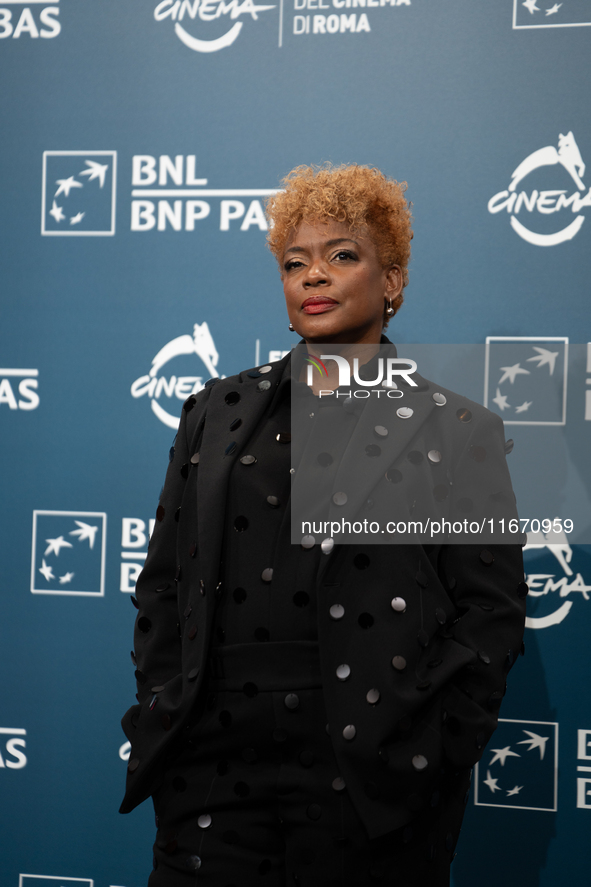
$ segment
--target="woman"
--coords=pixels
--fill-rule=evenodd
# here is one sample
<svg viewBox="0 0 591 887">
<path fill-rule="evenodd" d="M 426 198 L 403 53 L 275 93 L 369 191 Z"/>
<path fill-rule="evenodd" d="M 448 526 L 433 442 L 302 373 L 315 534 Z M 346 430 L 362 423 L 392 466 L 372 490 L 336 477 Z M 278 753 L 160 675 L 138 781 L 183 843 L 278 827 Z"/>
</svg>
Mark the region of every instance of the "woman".
<svg viewBox="0 0 591 887">
<path fill-rule="evenodd" d="M 355 885 L 382 883 L 399 887 L 446 886 L 469 787 L 470 771 L 494 730 L 507 673 L 522 642 L 525 587 L 520 545 L 340 545 L 308 535 L 297 545 L 290 544 L 290 487 L 293 476 L 290 424 L 292 361 L 290 357 L 223 380 L 214 379 L 185 403 L 144 571 L 138 580 L 134 659 L 139 699 L 122 721 L 132 747 L 123 813 L 153 795 L 158 826 L 150 887 L 202 884 L 226 887 L 256 884 Z M 269 201 L 270 247 L 278 260 L 291 325 L 314 355 L 319 344 L 365 347 L 368 367 L 388 341 L 381 332 L 402 303 L 412 236 L 404 188 L 372 168 L 297 168 L 284 179 L 285 190 Z M 409 458 L 424 478 L 432 469 L 422 454 L 433 437 L 457 446 L 474 471 L 485 428 L 489 459 L 504 463 L 502 422 L 484 409 L 417 376 L 416 390 L 402 392 L 412 406 L 386 419 L 380 447 L 366 448 L 378 478 L 366 492 L 365 508 L 408 474 Z M 325 391 L 337 388 L 336 361 L 321 381 Z M 310 441 L 321 416 L 311 409 Z M 304 387 L 304 369 L 295 371 L 294 384 Z"/>
</svg>

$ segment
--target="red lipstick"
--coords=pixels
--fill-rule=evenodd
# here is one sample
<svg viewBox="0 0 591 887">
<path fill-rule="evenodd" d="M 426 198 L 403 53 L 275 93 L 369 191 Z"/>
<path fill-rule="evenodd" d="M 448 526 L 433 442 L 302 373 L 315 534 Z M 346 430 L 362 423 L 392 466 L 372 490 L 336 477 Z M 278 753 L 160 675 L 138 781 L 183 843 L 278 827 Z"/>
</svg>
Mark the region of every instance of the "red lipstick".
<svg viewBox="0 0 591 887">
<path fill-rule="evenodd" d="M 330 310 L 339 303 L 334 300 L 325 296 L 314 296 L 305 300 L 302 305 L 302 310 L 307 314 L 320 314 Z"/>
</svg>

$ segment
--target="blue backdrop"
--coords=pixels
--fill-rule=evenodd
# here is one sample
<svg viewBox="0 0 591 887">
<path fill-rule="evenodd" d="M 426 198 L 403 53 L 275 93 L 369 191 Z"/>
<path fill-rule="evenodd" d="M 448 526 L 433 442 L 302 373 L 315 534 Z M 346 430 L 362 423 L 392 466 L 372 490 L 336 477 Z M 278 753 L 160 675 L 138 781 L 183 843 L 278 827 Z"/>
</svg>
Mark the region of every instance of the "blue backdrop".
<svg viewBox="0 0 591 887">
<path fill-rule="evenodd" d="M 549 373 L 553 359 L 566 381 L 539 422 L 558 424 L 588 454 L 591 413 L 591 349 L 579 348 L 572 368 L 566 344 L 590 341 L 589 300 L 591 122 L 588 109 L 590 0 L 496 0 L 190 0 L 0 0 L 1 128 L 0 168 L 2 272 L 0 343 L 2 606 L 0 645 L 4 676 L 0 722 L 1 884 L 10 887 L 143 887 L 151 866 L 153 815 L 148 803 L 126 818 L 119 815 L 127 751 L 118 720 L 135 695 L 130 653 L 134 612 L 129 600 L 143 557 L 181 401 L 213 374 L 225 375 L 281 356 L 292 344 L 274 260 L 265 248 L 264 198 L 293 165 L 324 161 L 369 163 L 408 183 L 416 219 L 410 287 L 389 334 L 396 343 L 478 343 L 512 337 L 520 366 Z M 514 669 L 500 727 L 478 769 L 454 868 L 454 886 L 587 884 L 586 850 L 591 816 L 591 720 L 586 652 L 591 621 L 591 548 L 563 543 L 551 549 L 538 533 L 525 555 L 532 589 L 525 656 Z M 515 426 L 506 435 L 541 441 L 553 430 L 530 422 L 528 389 L 516 394 L 520 379 L 500 384 L 497 408 Z M 538 445 L 538 469 L 551 480 L 555 468 Z M 485 399 L 485 366 L 476 388 Z M 590 493 L 588 474 L 577 485 Z"/>
</svg>

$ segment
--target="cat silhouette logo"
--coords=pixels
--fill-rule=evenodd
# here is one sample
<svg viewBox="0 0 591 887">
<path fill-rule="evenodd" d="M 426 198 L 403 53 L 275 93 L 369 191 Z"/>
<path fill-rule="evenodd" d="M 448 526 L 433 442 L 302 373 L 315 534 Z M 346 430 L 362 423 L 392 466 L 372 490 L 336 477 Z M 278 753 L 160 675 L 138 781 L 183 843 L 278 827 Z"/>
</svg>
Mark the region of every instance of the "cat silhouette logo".
<svg viewBox="0 0 591 887">
<path fill-rule="evenodd" d="M 525 622 L 527 628 L 541 630 L 560 624 L 568 617 L 575 601 L 577 609 L 579 601 L 589 601 L 591 597 L 591 588 L 578 567 L 587 566 L 580 546 L 571 547 L 564 532 L 545 534 L 541 532 L 527 534 L 527 543 L 523 549 L 526 573 L 526 581 L 529 587 L 528 602 L 528 615 Z"/>
<path fill-rule="evenodd" d="M 44 151 L 43 156 L 42 181 L 42 212 L 41 233 L 45 236 L 111 236 L 115 234 L 116 184 L 117 151 Z"/>
<path fill-rule="evenodd" d="M 152 411 L 162 423 L 171 428 L 178 430 L 181 403 L 193 393 L 199 392 L 209 378 L 220 377 L 217 368 L 219 355 L 207 323 L 193 325 L 193 335 L 186 334 L 176 337 L 164 345 L 153 358 L 149 373 L 138 378 L 131 384 L 131 394 L 136 399 L 147 395 L 150 399 Z M 160 402 L 161 397 L 173 401 L 168 410 Z M 165 366 L 168 373 L 159 375 Z"/>
<path fill-rule="evenodd" d="M 82 596 L 104 596 L 106 544 L 106 514 L 90 512 L 48 511 L 34 510 L 33 515 L 31 578 L 31 592 L 35 594 Z"/>
<path fill-rule="evenodd" d="M 563 337 L 486 337 L 484 406 L 500 415 L 506 425 L 564 425 L 566 421 L 568 339 Z"/>
<path fill-rule="evenodd" d="M 553 812 L 557 810 L 558 736 L 558 722 L 499 719 L 498 727 L 482 759 L 475 767 L 475 789 L 474 802 L 476 806 L 488 806 Z"/>
<path fill-rule="evenodd" d="M 583 210 L 591 205 L 591 188 L 587 191 L 583 179 L 586 167 L 572 131 L 558 136 L 558 149 L 551 145 L 536 150 L 527 156 L 513 171 L 508 188 L 494 195 L 488 202 L 488 210 L 492 215 L 505 211 L 510 215 L 510 224 L 517 235 L 530 244 L 543 247 L 554 246 L 572 240 L 581 229 L 585 220 Z"/>
</svg>

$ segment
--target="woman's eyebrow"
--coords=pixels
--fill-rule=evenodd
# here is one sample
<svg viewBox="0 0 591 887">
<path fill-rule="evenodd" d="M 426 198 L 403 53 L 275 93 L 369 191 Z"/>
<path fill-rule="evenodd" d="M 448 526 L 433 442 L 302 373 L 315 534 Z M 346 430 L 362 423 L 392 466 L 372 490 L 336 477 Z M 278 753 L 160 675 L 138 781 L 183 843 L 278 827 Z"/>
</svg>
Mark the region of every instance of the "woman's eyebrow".
<svg viewBox="0 0 591 887">
<path fill-rule="evenodd" d="M 336 245 L 344 242 L 356 244 L 354 245 L 359 246 L 358 242 L 350 238 L 335 238 L 337 239 L 332 239 L 325 242 L 324 246 L 328 247 Z M 286 249 L 285 253 L 294 252 L 305 252 L 307 248 L 299 246 L 293 246 Z"/>
<path fill-rule="evenodd" d="M 354 245 L 359 246 L 358 242 L 351 238 L 336 238 L 338 239 L 333 239 L 326 242 L 325 246 L 331 246 L 336 245 L 340 243 L 346 242 L 356 244 Z"/>
</svg>

